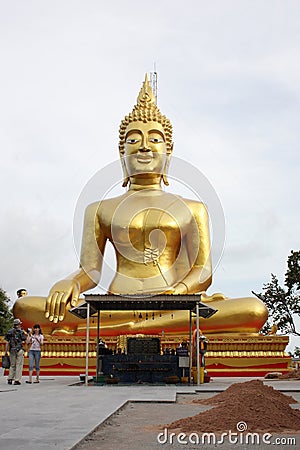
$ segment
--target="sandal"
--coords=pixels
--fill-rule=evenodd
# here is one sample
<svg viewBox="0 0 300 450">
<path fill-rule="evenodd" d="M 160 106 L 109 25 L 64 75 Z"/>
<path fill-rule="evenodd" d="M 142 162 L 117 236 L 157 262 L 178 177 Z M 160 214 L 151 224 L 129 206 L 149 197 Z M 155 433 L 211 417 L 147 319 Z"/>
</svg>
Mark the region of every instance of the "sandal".
<svg viewBox="0 0 300 450">
<path fill-rule="evenodd" d="M 27 384 L 32 384 L 32 381 L 26 381 Z"/>
</svg>

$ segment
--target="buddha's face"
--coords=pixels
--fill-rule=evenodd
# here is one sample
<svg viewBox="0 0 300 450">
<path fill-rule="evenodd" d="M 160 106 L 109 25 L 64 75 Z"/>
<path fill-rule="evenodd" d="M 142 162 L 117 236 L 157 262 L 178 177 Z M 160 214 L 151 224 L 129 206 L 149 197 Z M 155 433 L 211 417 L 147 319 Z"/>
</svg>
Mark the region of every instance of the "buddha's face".
<svg viewBox="0 0 300 450">
<path fill-rule="evenodd" d="M 171 151 L 167 153 L 165 134 L 164 130 L 161 124 L 157 122 L 149 122 L 145 123 L 138 121 L 129 124 L 126 130 L 123 160 L 127 172 L 129 176 L 138 177 L 144 176 L 159 175 L 163 174 L 167 159 L 170 155 Z"/>
</svg>

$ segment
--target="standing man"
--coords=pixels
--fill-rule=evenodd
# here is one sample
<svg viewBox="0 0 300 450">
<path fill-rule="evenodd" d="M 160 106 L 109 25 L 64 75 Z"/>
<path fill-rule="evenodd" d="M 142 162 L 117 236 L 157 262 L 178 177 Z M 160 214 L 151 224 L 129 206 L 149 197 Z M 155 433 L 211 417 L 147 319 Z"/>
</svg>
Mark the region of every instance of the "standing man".
<svg viewBox="0 0 300 450">
<path fill-rule="evenodd" d="M 21 383 L 22 374 L 24 359 L 24 352 L 23 345 L 26 340 L 26 333 L 22 330 L 21 325 L 22 324 L 21 320 L 17 318 L 18 319 L 14 319 L 13 328 L 9 329 L 5 336 L 6 344 L 6 348 L 5 350 L 6 354 L 10 351 L 10 368 L 8 378 L 8 384 L 12 384 L 14 379 L 14 385 L 20 385 Z"/>
</svg>

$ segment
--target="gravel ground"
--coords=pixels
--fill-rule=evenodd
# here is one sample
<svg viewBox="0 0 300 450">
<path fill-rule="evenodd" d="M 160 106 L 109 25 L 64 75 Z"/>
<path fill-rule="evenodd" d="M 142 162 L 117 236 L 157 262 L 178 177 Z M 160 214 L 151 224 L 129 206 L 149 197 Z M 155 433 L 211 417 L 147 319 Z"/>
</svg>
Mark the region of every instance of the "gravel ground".
<svg viewBox="0 0 300 450">
<path fill-rule="evenodd" d="M 199 449 L 210 450 L 214 448 L 219 448 L 225 450 L 233 449 L 242 450 L 253 448 L 253 446 L 244 442 L 244 437 L 241 443 L 228 442 L 228 440 L 222 443 L 201 443 L 201 434 L 200 437 L 200 443 L 190 443 L 186 437 L 181 439 L 188 442 L 185 444 L 177 441 L 178 432 L 172 442 L 169 431 L 167 443 L 163 443 L 164 436 L 161 436 L 161 444 L 157 439 L 158 434 L 162 432 L 165 425 L 179 419 L 197 414 L 210 408 L 210 407 L 191 403 L 193 399 L 202 399 L 210 397 L 215 394 L 204 394 L 202 393 L 197 395 L 193 394 L 178 395 L 176 403 L 128 403 L 79 443 L 71 450 L 155 450 L 160 449 L 167 450 L 189 449 L 187 450 Z M 278 449 L 295 449 L 300 448 L 300 435 L 290 434 L 283 434 L 270 437 L 270 443 Z M 258 446 L 257 440 L 254 448 L 264 450 L 270 449 L 270 444 L 264 444 L 259 436 L 260 441 Z M 291 437 L 296 440 L 290 444 L 286 440 Z M 275 443 L 276 437 L 282 440 Z M 300 399 L 293 396 L 299 401 Z M 219 435 L 216 439 L 220 439 Z"/>
</svg>

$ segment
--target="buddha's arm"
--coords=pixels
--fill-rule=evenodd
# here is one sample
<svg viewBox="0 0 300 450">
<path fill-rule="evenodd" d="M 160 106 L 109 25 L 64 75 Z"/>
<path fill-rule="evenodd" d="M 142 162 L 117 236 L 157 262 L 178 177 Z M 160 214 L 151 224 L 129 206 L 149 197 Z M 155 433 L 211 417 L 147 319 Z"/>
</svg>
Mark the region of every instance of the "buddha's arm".
<svg viewBox="0 0 300 450">
<path fill-rule="evenodd" d="M 54 284 L 50 291 L 46 301 L 45 316 L 55 323 L 64 320 L 67 304 L 74 306 L 77 304 L 80 293 L 91 289 L 97 285 L 99 281 L 101 273 L 105 244 L 106 240 L 103 234 L 99 223 L 97 211 L 100 203 L 94 203 L 86 209 L 83 232 L 82 245 L 80 263 L 80 268 L 63 279 Z"/>
<path fill-rule="evenodd" d="M 174 287 L 174 294 L 191 294 L 205 291 L 211 285 L 212 279 L 211 253 L 209 227 L 209 220 L 206 208 L 204 204 L 197 202 L 190 202 L 189 207 L 192 213 L 194 220 L 194 226 L 191 226 L 190 233 L 187 234 L 186 241 L 187 251 L 191 268 L 190 272 Z M 194 257 L 195 245 L 198 247 L 196 257 Z"/>
</svg>

